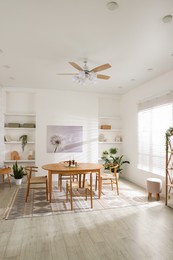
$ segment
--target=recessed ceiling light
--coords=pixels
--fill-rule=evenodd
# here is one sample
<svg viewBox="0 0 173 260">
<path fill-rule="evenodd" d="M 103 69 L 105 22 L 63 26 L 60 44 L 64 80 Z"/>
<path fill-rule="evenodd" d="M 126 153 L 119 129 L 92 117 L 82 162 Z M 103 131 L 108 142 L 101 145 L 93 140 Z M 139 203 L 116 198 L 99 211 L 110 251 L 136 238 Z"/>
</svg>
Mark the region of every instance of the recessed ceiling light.
<svg viewBox="0 0 173 260">
<path fill-rule="evenodd" d="M 107 5 L 108 10 L 112 11 L 118 8 L 118 4 L 116 2 L 112 1 L 110 2 L 108 2 Z"/>
<path fill-rule="evenodd" d="M 167 15 L 163 17 L 162 20 L 165 24 L 166 23 L 171 22 L 172 18 L 173 18 L 172 15 Z"/>
</svg>

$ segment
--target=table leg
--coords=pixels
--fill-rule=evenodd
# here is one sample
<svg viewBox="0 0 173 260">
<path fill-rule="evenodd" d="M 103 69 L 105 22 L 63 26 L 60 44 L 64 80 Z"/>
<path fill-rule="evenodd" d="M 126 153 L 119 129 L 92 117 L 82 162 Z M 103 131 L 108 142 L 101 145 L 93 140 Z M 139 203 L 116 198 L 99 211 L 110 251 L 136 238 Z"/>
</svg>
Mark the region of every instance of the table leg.
<svg viewBox="0 0 173 260">
<path fill-rule="evenodd" d="M 48 174 L 48 183 L 49 191 L 48 189 L 49 195 L 49 200 L 51 204 L 52 200 L 52 173 L 49 169 Z"/>
<path fill-rule="evenodd" d="M 100 169 L 98 172 L 98 197 L 100 200 L 101 196 L 101 182 Z"/>
<path fill-rule="evenodd" d="M 90 172 L 90 194 L 91 204 L 91 208 L 93 208 L 93 199 L 92 196 L 93 198 L 92 185 L 92 172 Z"/>
</svg>

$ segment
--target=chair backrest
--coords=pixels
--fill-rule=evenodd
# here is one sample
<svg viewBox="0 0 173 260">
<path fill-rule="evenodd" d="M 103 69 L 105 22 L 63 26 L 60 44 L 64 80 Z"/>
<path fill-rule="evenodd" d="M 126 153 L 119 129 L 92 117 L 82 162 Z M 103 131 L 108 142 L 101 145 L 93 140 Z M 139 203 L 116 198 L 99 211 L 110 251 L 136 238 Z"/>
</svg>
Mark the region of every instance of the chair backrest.
<svg viewBox="0 0 173 260">
<path fill-rule="evenodd" d="M 25 172 L 27 176 L 28 182 L 32 176 L 32 173 L 37 172 L 38 172 L 38 167 L 36 166 L 27 166 L 23 169 L 25 169 Z"/>
</svg>

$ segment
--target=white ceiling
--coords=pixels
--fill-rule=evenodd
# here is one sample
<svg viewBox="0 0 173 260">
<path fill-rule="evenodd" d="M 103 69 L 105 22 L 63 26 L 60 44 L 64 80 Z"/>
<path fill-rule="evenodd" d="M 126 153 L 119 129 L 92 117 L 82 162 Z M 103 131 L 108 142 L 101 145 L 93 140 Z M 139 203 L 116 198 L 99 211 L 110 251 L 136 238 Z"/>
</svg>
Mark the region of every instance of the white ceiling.
<svg viewBox="0 0 173 260">
<path fill-rule="evenodd" d="M 133 88 L 166 72 L 173 69 L 173 20 L 169 23 L 163 23 L 162 18 L 166 15 L 173 14 L 173 0 L 117 0 L 119 7 L 113 11 L 108 10 L 106 4 L 110 1 L 104 0 L 0 0 L 0 85 L 13 87 L 58 89 L 120 94 L 125 93 Z M 88 58 L 88 64 L 90 69 L 106 63 L 110 63 L 112 67 L 99 73 L 112 76 L 109 80 L 98 80 L 96 85 L 87 84 L 86 86 L 82 86 L 77 83 L 72 82 L 72 76 L 59 76 L 55 73 L 74 73 L 78 71 L 67 62 L 72 61 L 82 66 L 84 58 Z"/>
</svg>

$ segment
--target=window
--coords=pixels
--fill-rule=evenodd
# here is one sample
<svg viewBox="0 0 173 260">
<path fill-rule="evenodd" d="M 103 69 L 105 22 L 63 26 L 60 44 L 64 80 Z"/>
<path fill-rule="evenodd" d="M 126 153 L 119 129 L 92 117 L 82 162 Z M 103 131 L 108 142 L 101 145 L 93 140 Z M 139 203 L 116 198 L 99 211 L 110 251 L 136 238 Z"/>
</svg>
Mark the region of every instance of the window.
<svg viewBox="0 0 173 260">
<path fill-rule="evenodd" d="M 165 133 L 167 129 L 173 125 L 173 103 L 168 103 L 170 104 L 166 104 L 154 106 L 147 109 L 147 108 L 140 110 L 139 108 L 138 117 L 138 168 L 147 171 L 157 174 L 161 175 L 165 175 Z"/>
</svg>

